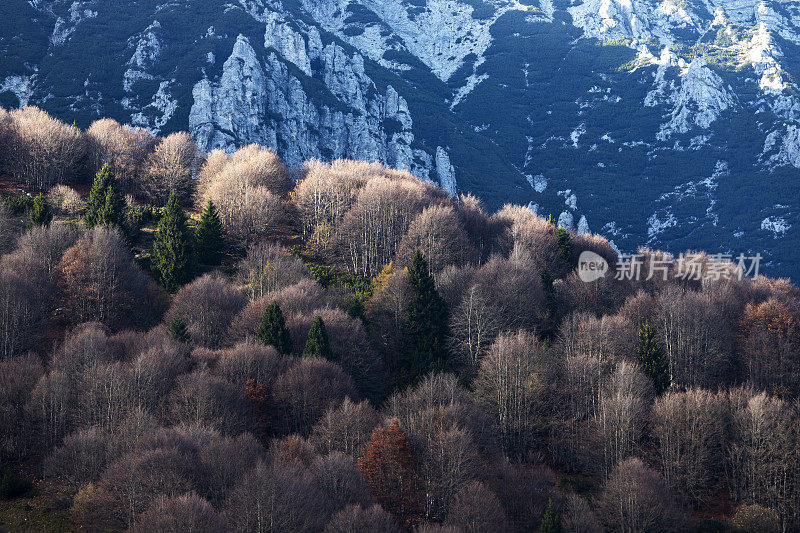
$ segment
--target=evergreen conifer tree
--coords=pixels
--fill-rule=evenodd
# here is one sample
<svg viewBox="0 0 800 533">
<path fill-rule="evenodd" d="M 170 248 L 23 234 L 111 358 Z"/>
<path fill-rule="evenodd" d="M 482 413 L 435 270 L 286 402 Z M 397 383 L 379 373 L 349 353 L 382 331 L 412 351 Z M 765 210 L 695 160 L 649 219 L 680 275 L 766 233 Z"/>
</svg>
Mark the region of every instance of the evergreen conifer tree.
<svg viewBox="0 0 800 533">
<path fill-rule="evenodd" d="M 89 226 L 101 225 L 101 216 L 106 204 L 107 190 L 114 179 L 113 173 L 109 164 L 105 164 L 97 173 L 93 182 L 86 204 L 86 209 L 83 218 L 85 223 Z"/>
<path fill-rule="evenodd" d="M 29 214 L 30 222 L 32 226 L 49 225 L 53 217 L 51 211 L 44 195 L 40 194 L 34 198 L 32 207 Z"/>
<path fill-rule="evenodd" d="M 180 316 L 176 314 L 169 324 L 168 331 L 169 336 L 174 340 L 181 343 L 188 343 L 190 340 L 190 335 L 187 326 Z"/>
<path fill-rule="evenodd" d="M 565 260 L 571 261 L 572 255 L 572 245 L 573 247 L 572 239 L 568 231 L 560 226 L 555 229 L 555 234 L 556 242 Z"/>
<path fill-rule="evenodd" d="M 409 280 L 412 293 L 407 310 L 408 345 L 401 368 L 395 374 L 395 385 L 401 388 L 414 383 L 431 371 L 447 370 L 448 365 L 447 351 L 445 343 L 448 332 L 448 314 L 445 302 L 436 290 L 433 278 L 430 274 L 427 262 L 419 250 L 417 250 L 408 269 Z"/>
<path fill-rule="evenodd" d="M 332 360 L 333 356 L 330 346 L 327 331 L 323 320 L 320 315 L 316 315 L 312 321 L 307 340 L 303 353 L 303 357 L 319 357 Z"/>
<path fill-rule="evenodd" d="M 265 309 L 261 324 L 257 333 L 257 339 L 263 344 L 275 347 L 278 352 L 282 354 L 287 354 L 291 353 L 291 341 L 289 332 L 286 327 L 284 318 L 279 305 L 275 300 Z"/>
<path fill-rule="evenodd" d="M 99 225 L 110 226 L 115 226 L 123 230 L 125 221 L 125 202 L 116 187 L 116 180 L 113 180 L 106 189 L 105 200 L 99 219 Z"/>
<path fill-rule="evenodd" d="M 546 509 L 541 523 L 539 529 L 539 533 L 562 533 L 563 529 L 561 525 L 560 518 L 556 512 L 552 502 L 552 500 L 550 500 Z"/>
<path fill-rule="evenodd" d="M 186 225 L 186 218 L 181 208 L 178 195 L 173 191 L 170 195 L 154 237 L 153 252 L 153 263 L 161 283 L 171 293 L 190 280 L 194 269 L 190 234 Z"/>
<path fill-rule="evenodd" d="M 197 256 L 200 263 L 210 265 L 218 265 L 221 260 L 224 247 L 223 227 L 216 208 L 210 198 L 196 227 L 196 238 Z"/>
<path fill-rule="evenodd" d="M 647 321 L 640 326 L 638 337 L 638 341 L 636 352 L 637 358 L 642 367 L 643 372 L 652 380 L 656 393 L 660 395 L 669 388 L 670 382 L 668 368 L 661 349 L 657 341 L 654 330 Z"/>
</svg>

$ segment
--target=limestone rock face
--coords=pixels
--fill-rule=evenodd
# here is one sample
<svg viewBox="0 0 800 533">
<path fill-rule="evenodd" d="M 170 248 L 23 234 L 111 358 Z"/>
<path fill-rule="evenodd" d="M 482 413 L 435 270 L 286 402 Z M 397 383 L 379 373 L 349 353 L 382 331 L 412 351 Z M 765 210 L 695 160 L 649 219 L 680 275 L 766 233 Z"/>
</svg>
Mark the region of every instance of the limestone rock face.
<svg viewBox="0 0 800 533">
<path fill-rule="evenodd" d="M 381 93 L 364 71 L 363 59 L 356 53 L 351 56 L 339 45 L 332 43 L 320 49 L 312 47 L 310 57 L 306 52 L 304 41 L 295 39 L 295 35 L 281 41 L 292 46 L 293 59 L 309 70 L 312 58 L 331 98 L 334 105 L 321 104 L 309 96 L 299 75 L 275 51 L 268 48 L 265 57 L 259 57 L 247 38 L 239 34 L 230 56 L 224 63 L 221 75 L 216 79 L 203 78 L 192 89 L 193 102 L 189 117 L 189 128 L 198 145 L 206 151 L 218 148 L 230 150 L 244 143 L 254 142 L 276 148 L 289 165 L 296 166 L 311 158 L 352 158 L 383 161 L 392 166 L 425 175 L 430 171 L 425 167 L 418 168 L 411 146 L 414 140 L 412 129 L 413 124 L 406 101 L 390 85 Z M 387 132 L 384 125 L 388 120 L 396 123 L 396 131 Z"/>
</svg>

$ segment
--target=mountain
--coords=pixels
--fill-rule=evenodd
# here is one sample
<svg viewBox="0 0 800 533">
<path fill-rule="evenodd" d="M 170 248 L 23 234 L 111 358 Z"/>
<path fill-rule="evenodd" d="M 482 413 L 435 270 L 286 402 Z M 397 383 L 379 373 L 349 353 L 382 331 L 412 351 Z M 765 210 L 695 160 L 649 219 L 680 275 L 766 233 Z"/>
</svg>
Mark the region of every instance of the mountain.
<svg viewBox="0 0 800 533">
<path fill-rule="evenodd" d="M 82 127 L 105 115 L 162 133 L 188 129 L 203 150 L 255 142 L 273 146 L 291 166 L 313 157 L 377 159 L 437 182 L 452 192 L 475 192 L 493 209 L 509 201 L 526 204 L 544 214 L 553 213 L 562 225 L 606 235 L 622 252 L 644 245 L 679 251 L 689 248 L 765 257 L 765 273 L 800 276 L 800 170 L 800 4 L 794 0 L 436 0 L 84 0 L 5 0 L 0 8 L 0 105 L 11 107 L 32 103 Z"/>
</svg>

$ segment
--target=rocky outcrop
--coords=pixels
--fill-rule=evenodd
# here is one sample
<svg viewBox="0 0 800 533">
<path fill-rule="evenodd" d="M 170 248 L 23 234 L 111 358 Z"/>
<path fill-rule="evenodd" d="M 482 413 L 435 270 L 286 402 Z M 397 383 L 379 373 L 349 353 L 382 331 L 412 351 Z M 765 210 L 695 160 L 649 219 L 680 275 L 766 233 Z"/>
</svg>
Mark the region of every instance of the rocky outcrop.
<svg viewBox="0 0 800 533">
<path fill-rule="evenodd" d="M 683 68 L 660 65 L 655 75 L 654 89 L 649 92 L 645 101 L 646 106 L 666 105 L 669 110 L 668 119 L 661 127 L 656 137 L 661 141 L 665 141 L 677 134 L 687 133 L 693 128 L 708 129 L 717 118 L 725 111 L 736 106 L 736 99 L 732 94 L 732 90 L 726 86 L 720 77 L 709 68 L 703 59 L 698 58 Z M 668 74 L 679 70 L 677 80 L 666 81 Z"/>
<path fill-rule="evenodd" d="M 195 85 L 192 92 L 194 101 L 189 118 L 190 131 L 200 147 L 206 151 L 216 148 L 230 149 L 249 141 L 276 148 L 289 165 L 298 165 L 310 158 L 354 158 L 381 161 L 426 177 L 432 169 L 424 151 L 411 149 L 414 141 L 413 124 L 406 101 L 390 85 L 382 92 L 365 73 L 363 59 L 356 53 L 351 55 L 335 42 L 322 47 L 319 38 L 310 40 L 310 46 L 301 38 L 286 32 L 278 32 L 264 56 L 259 55 L 246 37 L 240 35 L 218 79 L 204 78 Z M 287 67 L 287 62 L 308 68 L 308 72 L 324 80 L 330 104 L 319 104 L 320 94 L 313 98 L 306 91 L 302 80 Z M 291 61 L 275 53 L 277 48 L 286 49 L 288 44 Z M 311 71 L 311 60 L 320 65 L 316 72 Z"/>
</svg>

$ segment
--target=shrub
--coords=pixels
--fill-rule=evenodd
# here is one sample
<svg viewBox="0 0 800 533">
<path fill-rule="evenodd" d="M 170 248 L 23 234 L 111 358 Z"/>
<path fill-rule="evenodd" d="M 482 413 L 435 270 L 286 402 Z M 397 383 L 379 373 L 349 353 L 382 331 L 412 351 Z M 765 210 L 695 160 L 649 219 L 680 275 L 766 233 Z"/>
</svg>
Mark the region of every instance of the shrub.
<svg viewBox="0 0 800 533">
<path fill-rule="evenodd" d="M 75 217 L 81 214 L 85 207 L 85 203 L 78 192 L 71 188 L 63 184 L 59 184 L 52 188 L 47 195 L 47 200 L 52 209 L 58 213 L 69 216 Z"/>
</svg>

